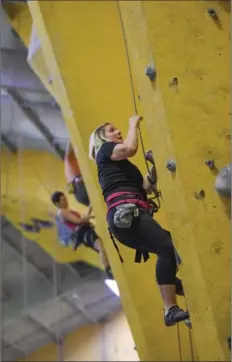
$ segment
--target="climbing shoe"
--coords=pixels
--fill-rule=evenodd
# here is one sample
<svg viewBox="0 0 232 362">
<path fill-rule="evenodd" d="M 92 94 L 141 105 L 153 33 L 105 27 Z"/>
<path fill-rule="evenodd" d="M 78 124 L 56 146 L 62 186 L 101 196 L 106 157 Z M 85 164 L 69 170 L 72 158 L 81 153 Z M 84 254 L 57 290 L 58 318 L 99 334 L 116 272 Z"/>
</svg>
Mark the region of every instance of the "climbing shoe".
<svg viewBox="0 0 232 362">
<path fill-rule="evenodd" d="M 108 266 L 105 270 L 105 271 L 107 275 L 108 279 L 114 280 L 114 278 L 111 268 Z"/>
<path fill-rule="evenodd" d="M 179 322 L 183 321 L 187 319 L 189 319 L 189 313 L 186 311 L 184 311 L 181 309 L 176 305 L 176 306 L 171 307 L 168 312 L 165 316 L 164 319 L 166 327 L 167 326 L 172 326 Z"/>
<path fill-rule="evenodd" d="M 178 278 L 176 277 L 175 285 L 176 287 L 176 295 L 183 296 L 184 296 L 184 291 L 182 281 Z"/>
</svg>

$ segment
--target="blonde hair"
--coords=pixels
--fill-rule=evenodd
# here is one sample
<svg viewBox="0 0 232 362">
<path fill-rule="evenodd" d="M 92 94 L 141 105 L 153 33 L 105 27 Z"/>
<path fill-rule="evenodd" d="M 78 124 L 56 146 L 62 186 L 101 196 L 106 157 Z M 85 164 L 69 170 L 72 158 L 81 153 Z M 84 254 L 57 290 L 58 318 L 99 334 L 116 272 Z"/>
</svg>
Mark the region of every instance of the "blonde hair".
<svg viewBox="0 0 232 362">
<path fill-rule="evenodd" d="M 92 133 L 89 140 L 89 157 L 91 160 L 95 160 L 98 153 L 103 143 L 105 143 L 107 140 L 105 136 L 105 126 L 106 126 L 110 123 L 104 123 L 95 129 Z"/>
</svg>

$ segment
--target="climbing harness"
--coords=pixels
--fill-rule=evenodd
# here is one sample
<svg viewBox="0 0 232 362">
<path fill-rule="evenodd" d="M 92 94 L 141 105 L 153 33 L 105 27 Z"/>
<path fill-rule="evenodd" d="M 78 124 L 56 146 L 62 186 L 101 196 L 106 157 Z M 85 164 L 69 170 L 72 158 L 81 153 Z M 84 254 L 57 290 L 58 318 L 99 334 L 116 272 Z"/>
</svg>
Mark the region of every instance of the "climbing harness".
<svg viewBox="0 0 232 362">
<path fill-rule="evenodd" d="M 130 228 L 132 223 L 133 219 L 139 216 L 140 210 L 138 209 L 142 209 L 149 214 L 152 215 L 153 211 L 153 205 L 150 204 L 148 200 L 146 200 L 139 194 L 131 192 L 118 192 L 110 195 L 106 200 L 108 210 L 108 214 L 112 208 L 116 207 L 116 211 L 114 215 L 114 223 L 116 227 L 121 228 Z M 146 251 L 137 249 L 135 255 L 135 262 L 140 263 L 143 257 L 145 263 L 149 258 L 149 253 Z M 124 262 L 121 256 L 113 235 L 110 229 L 110 236 L 117 251 L 119 255 L 121 262 Z"/>
<path fill-rule="evenodd" d="M 67 247 L 71 245 L 72 245 L 73 250 L 76 251 L 79 246 L 83 244 L 84 245 L 89 248 L 93 249 L 94 251 L 98 252 L 98 250 L 94 247 L 94 243 L 98 237 L 93 227 L 89 225 L 77 225 L 69 222 L 65 222 L 57 215 L 55 218 L 57 231 L 57 235 L 61 245 Z"/>
</svg>

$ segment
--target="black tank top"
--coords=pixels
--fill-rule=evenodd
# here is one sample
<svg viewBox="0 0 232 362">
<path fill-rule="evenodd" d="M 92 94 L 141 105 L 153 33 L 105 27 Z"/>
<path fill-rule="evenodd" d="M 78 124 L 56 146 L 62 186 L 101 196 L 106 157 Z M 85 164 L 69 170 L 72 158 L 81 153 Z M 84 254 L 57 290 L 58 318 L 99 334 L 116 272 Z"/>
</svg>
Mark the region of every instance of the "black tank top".
<svg viewBox="0 0 232 362">
<path fill-rule="evenodd" d="M 105 142 L 101 147 L 97 155 L 96 160 L 98 171 L 99 184 L 100 184 L 104 198 L 107 199 L 107 197 L 113 193 L 123 191 L 135 192 L 140 194 L 146 198 L 146 193 L 143 187 L 143 177 L 141 173 L 137 167 L 127 159 L 118 161 L 111 160 L 111 157 L 114 147 L 118 144 L 113 142 Z"/>
</svg>

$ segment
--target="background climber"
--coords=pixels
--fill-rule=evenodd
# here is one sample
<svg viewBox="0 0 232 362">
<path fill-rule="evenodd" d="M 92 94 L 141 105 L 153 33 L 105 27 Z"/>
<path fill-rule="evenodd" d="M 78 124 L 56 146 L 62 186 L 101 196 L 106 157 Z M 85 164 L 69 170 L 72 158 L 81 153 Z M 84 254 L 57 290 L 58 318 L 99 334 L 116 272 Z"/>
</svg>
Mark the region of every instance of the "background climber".
<svg viewBox="0 0 232 362">
<path fill-rule="evenodd" d="M 147 257 L 149 252 L 157 254 L 156 277 L 165 309 L 165 314 L 164 319 L 166 326 L 170 326 L 187 319 L 189 315 L 187 311 L 183 311 L 177 304 L 176 295 L 176 280 L 177 266 L 174 248 L 170 234 L 165 230 L 153 219 L 147 195 L 151 190 L 151 181 L 146 177 L 144 178 L 137 167 L 127 159 L 136 154 L 138 149 L 138 128 L 141 120 L 141 116 L 132 116 L 129 121 L 129 128 L 127 136 L 124 141 L 121 132 L 111 124 L 107 123 L 102 125 L 95 130 L 90 137 L 89 152 L 89 156 L 96 161 L 98 170 L 99 181 L 108 209 L 107 219 L 110 230 L 115 237 L 122 243 L 127 246 L 134 249 Z"/>
<path fill-rule="evenodd" d="M 67 180 L 68 184 L 68 189 L 70 193 L 73 193 L 77 201 L 85 205 L 85 206 L 89 206 L 89 212 L 90 214 L 92 209 L 90 205 L 90 201 L 88 195 L 84 182 L 82 178 L 78 162 L 74 151 L 70 141 L 69 140 L 66 149 L 64 163 L 64 168 L 65 176 Z"/>
<path fill-rule="evenodd" d="M 95 231 L 93 226 L 89 221 L 94 217 L 89 214 L 82 216 L 78 212 L 69 209 L 68 201 L 66 197 L 63 192 L 57 191 L 52 194 L 51 199 L 53 203 L 58 209 L 57 215 L 61 222 L 67 225 L 70 229 L 75 230 L 75 237 L 74 241 L 73 250 L 76 250 L 79 245 L 82 244 L 90 248 L 99 253 L 100 261 L 104 267 L 107 274 L 109 278 L 113 278 L 109 262 L 104 248 L 102 242 L 100 238 Z"/>
</svg>

